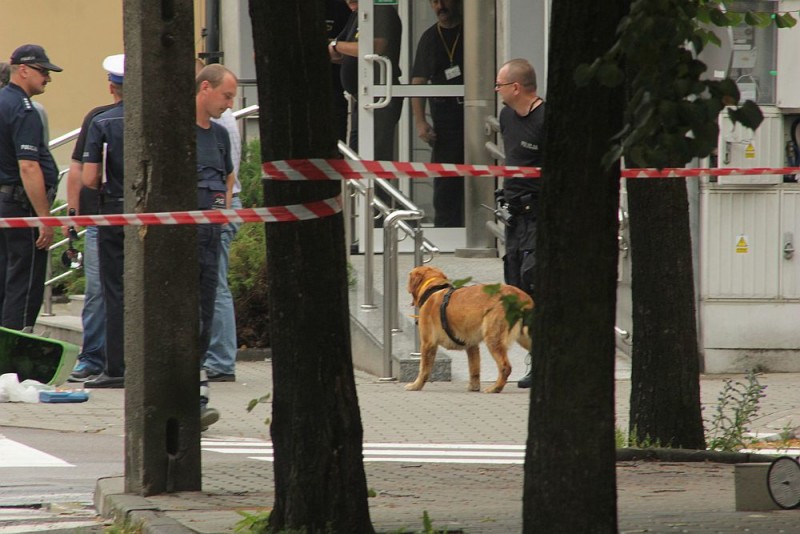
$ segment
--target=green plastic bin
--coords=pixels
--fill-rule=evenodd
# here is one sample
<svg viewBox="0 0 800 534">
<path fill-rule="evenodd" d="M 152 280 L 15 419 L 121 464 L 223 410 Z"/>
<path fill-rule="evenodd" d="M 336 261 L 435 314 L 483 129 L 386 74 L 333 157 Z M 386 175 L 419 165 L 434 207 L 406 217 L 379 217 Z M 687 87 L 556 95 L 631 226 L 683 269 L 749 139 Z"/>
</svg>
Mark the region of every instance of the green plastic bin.
<svg viewBox="0 0 800 534">
<path fill-rule="evenodd" d="M 0 374 L 17 373 L 20 382 L 27 379 L 31 379 L 46 384 L 57 386 L 62 384 L 66 381 L 74 367 L 79 351 L 79 347 L 70 343 L 38 336 L 0 327 Z"/>
</svg>

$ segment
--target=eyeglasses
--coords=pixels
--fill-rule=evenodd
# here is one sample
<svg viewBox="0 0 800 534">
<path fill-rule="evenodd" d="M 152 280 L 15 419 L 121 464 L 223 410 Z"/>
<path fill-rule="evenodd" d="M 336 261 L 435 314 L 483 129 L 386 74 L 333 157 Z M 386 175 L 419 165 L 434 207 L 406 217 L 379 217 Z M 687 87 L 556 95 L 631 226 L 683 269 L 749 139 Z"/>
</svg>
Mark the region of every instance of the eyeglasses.
<svg viewBox="0 0 800 534">
<path fill-rule="evenodd" d="M 497 89 L 501 87 L 515 84 L 516 82 L 512 82 L 502 83 L 496 82 L 494 85 L 495 89 Z"/>
<path fill-rule="evenodd" d="M 27 67 L 39 72 L 42 76 L 47 77 L 51 76 L 50 75 L 50 70 L 40 66 L 28 64 Z"/>
</svg>

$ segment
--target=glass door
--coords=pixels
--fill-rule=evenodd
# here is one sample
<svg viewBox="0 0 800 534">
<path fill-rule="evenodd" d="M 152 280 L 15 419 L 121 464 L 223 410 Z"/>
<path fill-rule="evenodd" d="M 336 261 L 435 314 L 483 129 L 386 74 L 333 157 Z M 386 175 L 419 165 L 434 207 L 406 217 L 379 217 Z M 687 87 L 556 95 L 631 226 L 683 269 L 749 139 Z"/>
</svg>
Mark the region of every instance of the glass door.
<svg viewBox="0 0 800 534">
<path fill-rule="evenodd" d="M 356 97 L 351 107 L 351 121 L 357 121 L 357 127 L 350 129 L 351 145 L 363 159 L 405 161 L 462 163 L 464 154 L 464 110 L 463 41 L 461 0 L 372 0 L 346 3 L 357 10 L 355 25 L 349 33 L 358 40 L 358 56 L 355 73 L 349 70 L 349 77 L 357 79 L 357 85 L 345 89 Z M 405 179 L 393 183 L 426 213 L 422 223 L 427 237 L 445 252 L 465 246 L 463 178 L 429 179 Z M 380 237 L 374 242 L 379 250 Z"/>
</svg>

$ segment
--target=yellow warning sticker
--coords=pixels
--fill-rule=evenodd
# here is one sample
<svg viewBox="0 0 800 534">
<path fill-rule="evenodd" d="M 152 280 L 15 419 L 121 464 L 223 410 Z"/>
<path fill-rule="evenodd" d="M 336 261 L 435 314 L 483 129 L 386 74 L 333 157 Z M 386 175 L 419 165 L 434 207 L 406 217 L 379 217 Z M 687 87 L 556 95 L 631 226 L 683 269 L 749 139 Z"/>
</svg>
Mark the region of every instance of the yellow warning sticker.
<svg viewBox="0 0 800 534">
<path fill-rule="evenodd" d="M 736 239 L 735 253 L 740 254 L 745 254 L 749 253 L 749 246 L 748 237 L 745 235 L 739 235 Z"/>
<path fill-rule="evenodd" d="M 755 149 L 753 145 L 752 144 L 748 144 L 745 149 L 745 158 L 748 159 L 754 159 L 755 157 Z"/>
</svg>

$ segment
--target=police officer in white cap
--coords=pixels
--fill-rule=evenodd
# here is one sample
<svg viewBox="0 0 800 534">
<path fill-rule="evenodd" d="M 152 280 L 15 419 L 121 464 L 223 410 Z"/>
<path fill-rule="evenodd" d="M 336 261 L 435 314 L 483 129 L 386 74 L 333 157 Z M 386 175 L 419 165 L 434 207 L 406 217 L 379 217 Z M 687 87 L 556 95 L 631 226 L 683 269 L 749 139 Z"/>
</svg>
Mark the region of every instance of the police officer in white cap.
<svg viewBox="0 0 800 534">
<path fill-rule="evenodd" d="M 123 99 L 124 55 L 109 56 L 102 64 L 107 71 L 112 93 L 118 96 L 119 100 L 112 108 L 94 117 L 89 127 L 83 158 L 82 182 L 87 188 L 99 190 L 99 213 L 104 214 L 123 214 L 124 178 L 124 104 Z M 105 226 L 98 229 L 98 241 L 100 269 L 106 315 L 105 362 L 103 372 L 84 383 L 86 388 L 124 388 L 124 291 L 123 280 L 124 258 L 124 228 L 120 226 Z M 104 173 L 106 180 L 100 183 Z"/>
<path fill-rule="evenodd" d="M 100 277 L 98 250 L 98 226 L 88 226 L 84 238 L 84 254 L 83 265 L 85 280 L 84 306 L 82 312 L 83 339 L 81 352 L 75 367 L 69 378 L 69 382 L 84 382 L 102 373 L 105 368 L 106 313 Z M 94 108 L 84 118 L 78 139 L 75 144 L 67 177 L 67 200 L 70 215 L 97 215 L 99 204 L 99 190 L 86 187 L 82 184 L 83 155 L 90 126 L 95 117 L 113 108 L 123 100 L 124 56 L 121 54 L 107 57 L 103 62 L 103 67 L 106 71 L 113 103 Z"/>
</svg>

